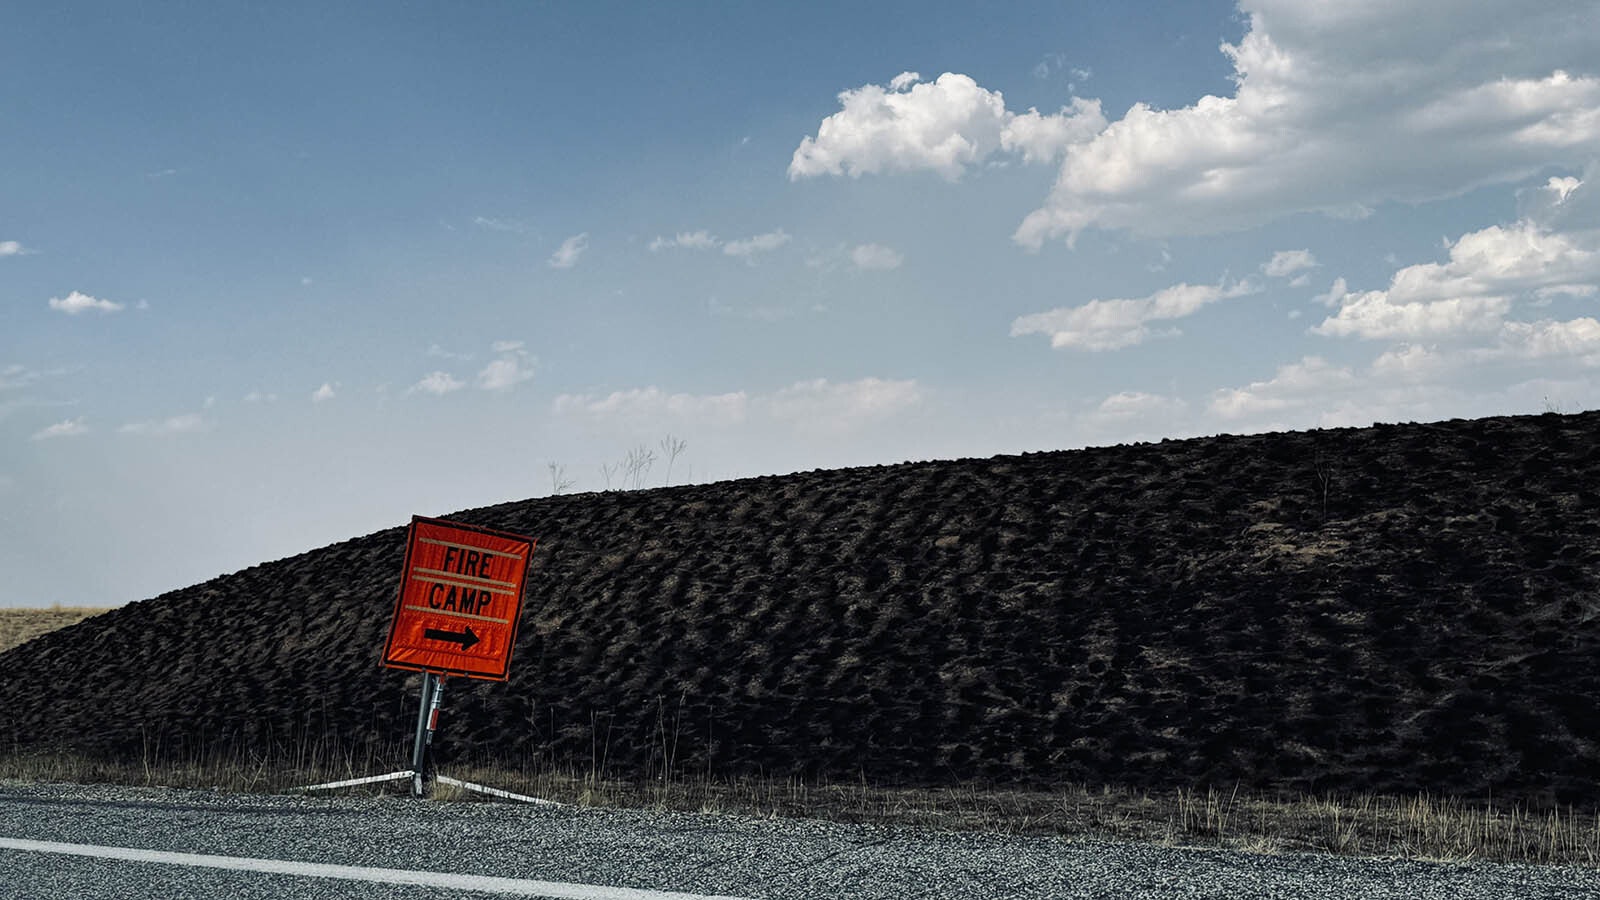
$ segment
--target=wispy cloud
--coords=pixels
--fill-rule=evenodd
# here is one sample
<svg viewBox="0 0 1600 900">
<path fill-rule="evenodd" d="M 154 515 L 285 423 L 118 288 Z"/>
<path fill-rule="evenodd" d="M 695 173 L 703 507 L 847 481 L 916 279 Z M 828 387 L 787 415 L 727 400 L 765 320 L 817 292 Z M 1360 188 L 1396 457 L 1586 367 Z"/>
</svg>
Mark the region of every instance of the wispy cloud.
<svg viewBox="0 0 1600 900">
<path fill-rule="evenodd" d="M 1315 399 L 1324 399 L 1331 393 L 1347 391 L 1360 385 L 1359 379 L 1350 368 L 1332 364 L 1319 356 L 1307 356 L 1297 363 L 1281 366 L 1271 379 L 1254 382 L 1245 387 L 1221 389 L 1213 392 L 1208 402 L 1208 412 L 1227 420 L 1237 420 L 1264 414 L 1275 414 L 1301 406 Z"/>
<path fill-rule="evenodd" d="M 473 359 L 473 355 L 466 353 L 459 353 L 448 350 L 435 343 L 430 345 L 426 353 L 428 357 L 459 361 L 468 361 Z"/>
<path fill-rule="evenodd" d="M 466 386 L 464 382 L 443 371 L 435 371 L 423 377 L 420 381 L 408 388 L 407 393 L 424 393 L 436 396 L 441 396 L 461 389 Z"/>
<path fill-rule="evenodd" d="M 1094 75 L 1089 67 L 1070 65 L 1068 55 L 1058 52 L 1046 54 L 1031 70 L 1035 78 L 1042 80 L 1053 77 L 1064 77 L 1068 79 L 1066 87 L 1069 92 L 1075 91 L 1080 83 L 1088 81 Z"/>
<path fill-rule="evenodd" d="M 1271 259 L 1261 267 L 1262 272 L 1269 277 L 1278 278 L 1287 277 L 1301 271 L 1319 266 L 1314 256 L 1308 249 L 1276 251 Z"/>
<path fill-rule="evenodd" d="M 670 393 L 653 386 L 617 391 L 600 396 L 589 394 L 561 394 L 553 401 L 553 412 L 562 416 L 635 422 L 662 420 L 703 424 L 732 424 L 745 420 L 750 398 L 745 392 L 709 394 Z"/>
<path fill-rule="evenodd" d="M 1186 405 L 1182 399 L 1136 391 L 1122 391 L 1107 397 L 1098 404 L 1095 411 L 1099 416 L 1116 419 L 1140 417 L 1170 412 L 1183 409 Z"/>
<path fill-rule="evenodd" d="M 90 429 L 83 419 L 79 417 L 50 425 L 33 434 L 30 439 L 35 441 L 78 436 L 89 433 Z"/>
<path fill-rule="evenodd" d="M 778 391 L 768 402 L 772 415 L 795 426 L 826 431 L 845 429 L 867 421 L 888 417 L 921 403 L 924 392 L 914 379 L 897 380 L 869 377 L 853 381 L 837 382 L 819 378 L 798 382 Z"/>
<path fill-rule="evenodd" d="M 757 254 L 771 252 L 790 242 L 791 236 L 780 228 L 773 231 L 753 236 L 749 238 L 729 241 L 723 247 L 723 251 L 726 255 L 749 259 Z"/>
<path fill-rule="evenodd" d="M 921 403 L 924 393 L 916 381 L 870 378 L 839 382 L 821 378 L 805 380 L 771 392 L 755 393 L 740 391 L 717 394 L 670 393 L 655 386 L 612 392 L 606 395 L 564 394 L 557 397 L 552 408 L 557 415 L 627 423 L 639 427 L 676 424 L 738 425 L 752 418 L 781 422 L 800 431 L 840 432 L 873 420 L 886 419 Z"/>
<path fill-rule="evenodd" d="M 1079 422 L 1096 434 L 1113 435 L 1122 439 L 1138 434 L 1169 437 L 1188 428 L 1190 416 L 1188 403 L 1180 397 L 1139 391 L 1121 391 L 1104 398 L 1091 410 L 1080 415 Z"/>
<path fill-rule="evenodd" d="M 565 239 L 549 260 L 548 265 L 553 268 L 566 269 L 574 267 L 588 246 L 588 233 L 584 232 Z"/>
<path fill-rule="evenodd" d="M 1176 328 L 1157 333 L 1151 330 L 1151 323 L 1184 318 L 1215 302 L 1255 292 L 1257 288 L 1247 280 L 1230 286 L 1178 284 L 1158 291 L 1148 297 L 1133 299 L 1097 299 L 1076 307 L 1066 307 L 1019 317 L 1013 321 L 1010 334 L 1014 337 L 1032 334 L 1049 335 L 1052 348 L 1094 351 L 1115 350 L 1141 343 L 1151 336 L 1177 334 Z"/>
<path fill-rule="evenodd" d="M 494 342 L 491 349 L 499 356 L 490 362 L 477 374 L 478 389 L 495 392 L 503 392 L 533 378 L 535 361 L 526 350 L 522 341 L 507 340 Z"/>
<path fill-rule="evenodd" d="M 322 403 L 334 399 L 336 392 L 334 386 L 330 383 L 325 382 L 311 394 L 311 400 L 315 403 Z"/>
<path fill-rule="evenodd" d="M 0 391 L 20 388 L 36 382 L 42 377 L 42 373 L 31 369 L 21 364 L 10 364 L 0 369 Z"/>
<path fill-rule="evenodd" d="M 481 216 L 473 217 L 472 224 L 478 227 L 493 231 L 520 234 L 525 234 L 529 232 L 529 226 L 520 221 Z"/>
<path fill-rule="evenodd" d="M 889 247 L 877 244 L 862 244 L 853 248 L 850 254 L 852 263 L 858 268 L 865 270 L 890 270 L 898 268 L 903 262 L 903 255 Z"/>
<path fill-rule="evenodd" d="M 751 260 L 758 254 L 771 252 L 789 243 L 793 238 L 781 228 L 772 231 L 734 240 L 723 241 L 706 230 L 680 232 L 671 237 L 656 236 L 648 245 L 651 252 L 660 252 L 664 250 L 681 249 L 703 251 L 720 249 L 725 255 Z"/>
<path fill-rule="evenodd" d="M 534 378 L 537 361 L 527 350 L 525 342 L 518 340 L 501 340 L 491 343 L 491 350 L 496 356 L 479 370 L 473 382 L 479 390 L 499 393 L 508 391 Z M 407 389 L 406 394 L 422 393 L 440 396 L 456 392 L 467 387 L 468 382 L 447 371 L 435 370 Z M 435 355 L 461 360 L 470 359 L 470 355 L 439 352 Z"/>
<path fill-rule="evenodd" d="M 658 236 L 651 241 L 648 248 L 652 252 L 659 252 L 663 250 L 677 248 L 699 250 L 715 249 L 721 245 L 720 240 L 704 229 L 690 232 L 680 232 L 670 238 Z"/>
<path fill-rule="evenodd" d="M 23 246 L 20 242 L 12 240 L 0 241 L 0 258 L 7 257 L 25 255 L 31 254 L 33 251 Z"/>
<path fill-rule="evenodd" d="M 77 365 L 40 371 L 17 362 L 0 367 L 0 421 L 5 421 L 19 411 L 29 409 L 72 407 L 77 405 L 77 401 L 49 399 L 33 395 L 29 389 L 48 379 L 53 379 L 82 370 Z"/>
<path fill-rule="evenodd" d="M 125 424 L 118 429 L 120 433 L 147 436 L 161 436 L 199 432 L 209 430 L 209 424 L 199 413 L 190 413 L 159 420 L 154 420 Z"/>
</svg>

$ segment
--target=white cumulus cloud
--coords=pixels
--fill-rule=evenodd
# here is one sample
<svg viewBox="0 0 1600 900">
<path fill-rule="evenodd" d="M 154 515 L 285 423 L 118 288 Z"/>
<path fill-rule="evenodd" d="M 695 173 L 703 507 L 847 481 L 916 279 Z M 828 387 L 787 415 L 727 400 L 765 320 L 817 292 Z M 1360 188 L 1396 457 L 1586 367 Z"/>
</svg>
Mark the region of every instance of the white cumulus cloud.
<svg viewBox="0 0 1600 900">
<path fill-rule="evenodd" d="M 1043 115 L 1032 109 L 1020 115 L 1007 110 L 1001 93 L 980 87 L 969 75 L 946 72 L 932 82 L 922 82 L 916 72 L 896 76 L 887 87 L 871 84 L 839 93 L 840 111 L 822 120 L 815 136 L 806 136 L 794 153 L 788 171 L 791 180 L 822 175 L 851 175 L 930 171 L 952 181 L 999 151 L 1019 152 L 1026 161 L 1048 161 L 1058 156 L 1068 144 L 1089 139 L 1106 124 L 1097 102 L 1077 99 L 1056 114 Z"/>
<path fill-rule="evenodd" d="M 1020 153 L 1026 163 L 1051 163 L 1060 158 L 1070 146 L 1088 141 L 1107 126 L 1098 100 L 1088 100 L 1074 97 L 1069 104 L 1054 114 L 1045 115 L 1032 108 L 1023 113 L 1012 115 L 1001 134 L 1001 149 Z"/>
<path fill-rule="evenodd" d="M 1509 226 L 1492 226 L 1464 235 L 1450 245 L 1447 262 L 1415 264 L 1396 271 L 1387 289 L 1349 293 L 1343 279 L 1336 280 L 1330 292 L 1317 298 L 1337 308 L 1337 312 L 1312 330 L 1325 336 L 1407 340 L 1498 332 L 1518 299 L 1592 295 L 1600 285 L 1600 230 L 1557 232 L 1532 221 L 1523 220 Z"/>
<path fill-rule="evenodd" d="M 31 252 L 18 241 L 10 240 L 5 241 L 0 241 L 0 258 L 14 256 L 25 255 Z"/>
<path fill-rule="evenodd" d="M 314 403 L 321 403 L 333 399 L 336 395 L 334 386 L 330 383 L 325 382 L 317 389 L 312 393 L 311 398 Z"/>
<path fill-rule="evenodd" d="M 103 313 L 112 313 L 120 311 L 125 308 L 123 304 L 95 297 L 73 290 L 66 298 L 49 298 L 48 303 L 49 308 L 71 315 L 77 315 L 91 310 Z"/>
<path fill-rule="evenodd" d="M 1511 304 L 1506 297 L 1462 297 L 1422 302 L 1394 303 L 1386 291 L 1371 291 L 1347 294 L 1339 299 L 1340 311 L 1311 330 L 1316 333 L 1329 336 L 1353 336 L 1370 339 L 1398 339 L 1405 340 L 1457 336 L 1469 333 L 1491 333 L 1498 329 Z"/>
<path fill-rule="evenodd" d="M 1552 0 L 1531 0 L 1510 10 L 1494 0 L 1330 3 L 1318 0 L 1241 0 L 1250 25 L 1240 42 L 1220 47 L 1233 63 L 1236 89 L 1230 96 L 1207 95 L 1180 109 L 1159 109 L 1141 102 L 1090 140 L 1069 145 L 1053 188 L 1043 205 L 1025 218 L 1013 237 L 1027 248 L 1089 228 L 1126 229 L 1145 235 L 1209 233 L 1246 227 L 1302 211 L 1356 216 L 1385 201 L 1418 202 L 1457 195 L 1486 184 L 1517 182 L 1546 167 L 1580 168 L 1594 158 L 1600 134 L 1600 6 Z"/>
<path fill-rule="evenodd" d="M 1542 361 L 1568 359 L 1590 367 L 1600 366 L 1600 322 L 1592 317 L 1582 317 L 1566 321 L 1544 320 L 1533 322 L 1509 322 L 1501 329 L 1496 345 L 1479 355 L 1490 359 L 1501 358 L 1513 360 Z"/>
</svg>

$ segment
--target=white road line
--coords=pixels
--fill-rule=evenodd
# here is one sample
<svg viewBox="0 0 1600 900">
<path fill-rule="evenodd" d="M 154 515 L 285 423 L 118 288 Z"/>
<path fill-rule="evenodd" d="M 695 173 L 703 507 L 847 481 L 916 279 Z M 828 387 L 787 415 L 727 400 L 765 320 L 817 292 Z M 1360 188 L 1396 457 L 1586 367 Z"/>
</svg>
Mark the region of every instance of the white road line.
<svg viewBox="0 0 1600 900">
<path fill-rule="evenodd" d="M 742 898 L 663 891 L 449 873 L 438 873 L 395 869 L 164 851 L 7 838 L 0 837 L 0 849 L 60 854 L 197 867 L 397 884 L 405 884 L 492 893 L 572 900 L 751 900 Z"/>
</svg>

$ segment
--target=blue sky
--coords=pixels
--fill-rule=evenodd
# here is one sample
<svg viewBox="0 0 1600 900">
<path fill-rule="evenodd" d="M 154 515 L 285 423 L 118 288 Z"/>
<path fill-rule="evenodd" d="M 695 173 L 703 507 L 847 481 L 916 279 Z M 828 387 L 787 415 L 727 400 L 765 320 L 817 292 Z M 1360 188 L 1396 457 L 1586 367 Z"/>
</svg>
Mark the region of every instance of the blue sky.
<svg viewBox="0 0 1600 900">
<path fill-rule="evenodd" d="M 0 44 L 0 482 L 0 605 L 118 604 L 424 515 L 552 492 L 597 490 L 669 482 L 663 438 L 683 440 L 670 483 L 1190 436 L 1590 408 L 1600 393 L 1600 12 L 1597 3 L 1315 3 L 1263 0 L 1238 4 L 542 4 L 69 4 L 11 11 Z M 615 470 L 642 447 L 658 457 L 636 480 Z"/>
</svg>

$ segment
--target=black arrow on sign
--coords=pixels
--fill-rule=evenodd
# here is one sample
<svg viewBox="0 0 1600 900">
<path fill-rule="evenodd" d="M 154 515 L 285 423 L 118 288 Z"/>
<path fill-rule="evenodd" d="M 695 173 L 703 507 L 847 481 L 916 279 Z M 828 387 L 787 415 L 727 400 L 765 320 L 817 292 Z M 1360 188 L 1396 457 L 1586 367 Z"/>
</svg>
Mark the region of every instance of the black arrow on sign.
<svg viewBox="0 0 1600 900">
<path fill-rule="evenodd" d="M 429 628 L 423 632 L 426 639 L 455 643 L 459 643 L 462 650 L 467 649 L 479 642 L 480 638 L 472 630 L 469 625 L 461 632 L 448 631 Z"/>
</svg>

